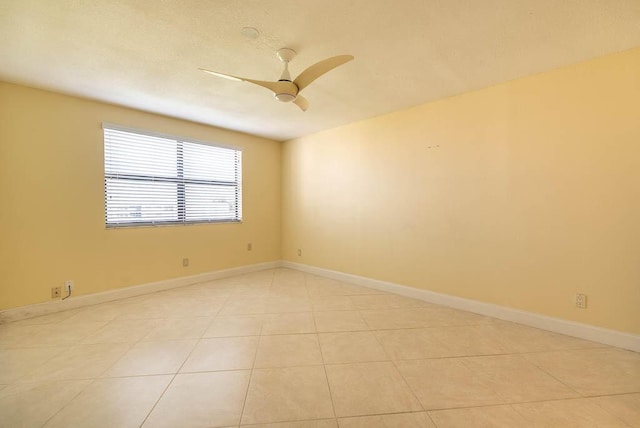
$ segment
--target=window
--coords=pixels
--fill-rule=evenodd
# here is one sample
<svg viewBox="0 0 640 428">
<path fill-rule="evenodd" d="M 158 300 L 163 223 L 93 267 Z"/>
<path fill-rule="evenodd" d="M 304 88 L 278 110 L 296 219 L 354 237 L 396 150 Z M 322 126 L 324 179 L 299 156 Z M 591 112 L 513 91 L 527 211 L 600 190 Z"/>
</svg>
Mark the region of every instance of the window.
<svg viewBox="0 0 640 428">
<path fill-rule="evenodd" d="M 104 124 L 105 205 L 105 221 L 107 227 L 215 222 L 236 222 L 242 219 L 241 158 L 242 152 L 237 149 L 210 145 L 205 143 L 151 133 L 129 130 Z"/>
</svg>

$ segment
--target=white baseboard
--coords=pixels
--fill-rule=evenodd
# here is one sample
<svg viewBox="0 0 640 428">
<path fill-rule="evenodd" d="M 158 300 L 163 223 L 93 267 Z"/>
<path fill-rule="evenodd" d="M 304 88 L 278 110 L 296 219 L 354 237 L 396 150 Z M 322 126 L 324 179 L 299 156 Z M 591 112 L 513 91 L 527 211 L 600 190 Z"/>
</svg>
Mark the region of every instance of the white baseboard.
<svg viewBox="0 0 640 428">
<path fill-rule="evenodd" d="M 0 324 L 85 306 L 97 304 L 223 278 L 263 270 L 284 267 L 362 286 L 463 310 L 588 340 L 634 351 L 640 352 L 640 335 L 622 332 L 497 305 L 411 287 L 327 269 L 286 261 L 269 262 L 243 266 L 189 276 L 176 278 L 86 295 L 82 295 L 65 300 L 60 300 L 14 308 L 0 311 Z"/>
<path fill-rule="evenodd" d="M 400 295 L 496 318 L 596 342 L 630 350 L 640 352 L 640 335 L 632 334 L 538 314 L 502 306 L 415 288 L 393 283 L 292 262 L 288 261 L 283 261 L 281 266 L 353 284 Z"/>
<path fill-rule="evenodd" d="M 0 324 L 7 322 L 15 321 L 80 307 L 102 303 L 155 292 L 224 278 L 236 275 L 281 267 L 281 261 L 273 261 L 203 273 L 195 275 L 170 279 L 96 293 L 74 297 L 64 300 L 59 300 L 4 310 L 0 312 Z"/>
</svg>

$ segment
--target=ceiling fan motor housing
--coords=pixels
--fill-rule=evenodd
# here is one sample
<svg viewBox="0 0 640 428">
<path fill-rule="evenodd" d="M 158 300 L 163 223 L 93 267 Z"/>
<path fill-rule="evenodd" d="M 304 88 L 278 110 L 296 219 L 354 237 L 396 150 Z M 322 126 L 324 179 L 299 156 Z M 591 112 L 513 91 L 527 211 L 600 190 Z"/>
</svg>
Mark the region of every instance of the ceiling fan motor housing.
<svg viewBox="0 0 640 428">
<path fill-rule="evenodd" d="M 288 63 L 296 56 L 296 52 L 292 49 L 288 48 L 282 48 L 277 51 L 277 57 L 284 65 L 284 69 L 279 80 L 275 82 L 269 81 L 262 81 L 244 78 L 209 70 L 201 69 L 201 70 L 219 77 L 227 78 L 231 80 L 248 82 L 268 89 L 274 93 L 276 99 L 281 102 L 293 102 L 303 111 L 308 110 L 309 104 L 305 97 L 298 95 L 301 90 L 306 88 L 309 84 L 321 76 L 335 68 L 355 58 L 351 55 L 341 55 L 329 58 L 312 65 L 303 71 L 296 79 L 292 81 L 288 68 Z"/>
<path fill-rule="evenodd" d="M 276 83 L 275 98 L 282 102 L 290 102 L 296 99 L 299 90 L 296 84 L 290 81 L 285 80 L 281 80 Z"/>
</svg>

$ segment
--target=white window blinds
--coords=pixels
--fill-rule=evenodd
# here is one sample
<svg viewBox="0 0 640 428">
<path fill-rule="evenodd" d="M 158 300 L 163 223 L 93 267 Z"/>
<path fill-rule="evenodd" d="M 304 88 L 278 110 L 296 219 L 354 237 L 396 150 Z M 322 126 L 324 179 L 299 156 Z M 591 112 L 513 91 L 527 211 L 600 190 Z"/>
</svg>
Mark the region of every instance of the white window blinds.
<svg viewBox="0 0 640 428">
<path fill-rule="evenodd" d="M 240 221 L 242 217 L 241 160 L 242 151 L 236 149 L 211 145 L 178 138 L 127 130 L 110 125 L 104 125 L 105 207 L 105 221 L 107 227 L 145 225 Z"/>
</svg>

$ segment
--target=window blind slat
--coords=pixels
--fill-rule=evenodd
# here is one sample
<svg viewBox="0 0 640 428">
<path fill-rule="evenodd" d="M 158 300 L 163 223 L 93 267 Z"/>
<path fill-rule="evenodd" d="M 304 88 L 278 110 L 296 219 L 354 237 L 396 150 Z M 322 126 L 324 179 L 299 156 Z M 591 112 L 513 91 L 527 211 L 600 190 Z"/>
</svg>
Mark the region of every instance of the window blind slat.
<svg viewBox="0 0 640 428">
<path fill-rule="evenodd" d="M 172 224 L 202 222 L 241 221 L 241 194 L 241 150 L 193 142 L 183 139 L 164 138 L 104 127 L 105 183 L 105 220 L 107 227 L 148 224 Z"/>
</svg>

